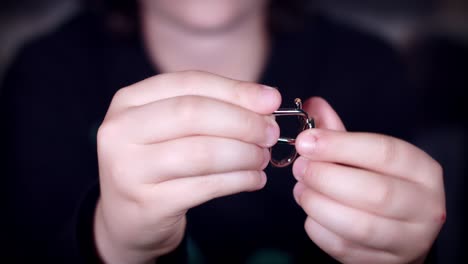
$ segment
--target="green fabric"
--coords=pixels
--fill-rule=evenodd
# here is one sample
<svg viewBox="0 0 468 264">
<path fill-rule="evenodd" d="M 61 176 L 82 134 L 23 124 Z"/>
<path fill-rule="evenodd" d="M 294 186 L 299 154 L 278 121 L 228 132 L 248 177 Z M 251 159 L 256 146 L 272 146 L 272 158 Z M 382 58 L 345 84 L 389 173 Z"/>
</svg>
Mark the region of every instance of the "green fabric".
<svg viewBox="0 0 468 264">
<path fill-rule="evenodd" d="M 249 257 L 246 263 L 249 264 L 287 264 L 292 263 L 292 259 L 290 255 L 287 253 L 283 251 L 276 249 L 263 249 L 256 251 L 254 254 Z"/>
</svg>

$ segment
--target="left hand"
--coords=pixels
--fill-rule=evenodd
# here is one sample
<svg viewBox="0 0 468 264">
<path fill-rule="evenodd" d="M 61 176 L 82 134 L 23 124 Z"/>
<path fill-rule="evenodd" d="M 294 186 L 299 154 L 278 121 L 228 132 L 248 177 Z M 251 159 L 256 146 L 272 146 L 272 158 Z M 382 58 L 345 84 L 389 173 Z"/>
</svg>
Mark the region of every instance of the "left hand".
<svg viewBox="0 0 468 264">
<path fill-rule="evenodd" d="M 296 147 L 301 157 L 296 160 L 293 169 L 294 175 L 298 181 L 294 189 L 294 195 L 298 203 L 308 215 L 305 225 L 305 229 L 310 238 L 322 249 L 337 260 L 344 263 L 422 263 L 430 249 L 446 218 L 443 172 L 441 166 L 423 151 L 407 142 L 388 136 L 370 133 L 347 132 L 336 112 L 322 98 L 310 98 L 303 107 L 315 120 L 318 128 L 304 131 L 297 138 Z"/>
</svg>

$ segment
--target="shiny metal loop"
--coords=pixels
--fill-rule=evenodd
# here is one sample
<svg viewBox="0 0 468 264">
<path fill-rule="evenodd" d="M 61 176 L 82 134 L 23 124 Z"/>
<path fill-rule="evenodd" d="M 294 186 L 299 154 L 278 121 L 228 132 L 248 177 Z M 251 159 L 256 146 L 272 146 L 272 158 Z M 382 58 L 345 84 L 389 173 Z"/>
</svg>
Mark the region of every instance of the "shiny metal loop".
<svg viewBox="0 0 468 264">
<path fill-rule="evenodd" d="M 279 109 L 272 114 L 275 116 L 297 116 L 300 121 L 299 133 L 307 129 L 315 128 L 314 120 L 309 118 L 308 114 L 302 108 L 302 104 L 301 99 L 297 98 L 294 101 L 296 108 L 283 108 Z M 270 150 L 271 157 L 270 162 L 274 167 L 284 167 L 288 166 L 294 162 L 298 155 L 297 151 L 295 149 L 286 157 L 280 160 L 274 159 L 272 154 L 273 146 Z M 281 137 L 278 139 L 278 143 L 291 145 L 294 146 L 295 144 L 295 138 Z"/>
</svg>

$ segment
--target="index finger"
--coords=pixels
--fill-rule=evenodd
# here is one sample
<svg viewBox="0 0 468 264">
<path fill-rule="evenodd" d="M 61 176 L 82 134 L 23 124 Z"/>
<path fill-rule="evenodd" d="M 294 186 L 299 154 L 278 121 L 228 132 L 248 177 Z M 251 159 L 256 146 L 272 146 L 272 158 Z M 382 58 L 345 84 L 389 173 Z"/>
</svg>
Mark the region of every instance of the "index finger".
<svg viewBox="0 0 468 264">
<path fill-rule="evenodd" d="M 206 72 L 196 71 L 181 72 L 161 74 L 144 80 L 130 86 L 120 89 L 114 97 L 109 111 L 118 111 L 126 108 L 148 104 L 160 100 L 178 96 L 189 95 L 203 96 L 219 100 L 240 106 L 260 114 L 270 114 L 280 106 L 281 102 L 281 95 L 277 90 L 271 87 L 255 83 L 235 80 Z"/>
<path fill-rule="evenodd" d="M 440 166 L 430 156 L 420 149 L 409 143 L 399 139 L 379 134 L 358 132 L 347 132 L 318 129 L 311 129 L 301 133 L 297 138 L 296 143 L 296 147 L 299 154 L 311 160 L 337 163 L 365 169 L 397 177 L 431 187 L 435 187 L 440 185 L 442 175 Z"/>
</svg>

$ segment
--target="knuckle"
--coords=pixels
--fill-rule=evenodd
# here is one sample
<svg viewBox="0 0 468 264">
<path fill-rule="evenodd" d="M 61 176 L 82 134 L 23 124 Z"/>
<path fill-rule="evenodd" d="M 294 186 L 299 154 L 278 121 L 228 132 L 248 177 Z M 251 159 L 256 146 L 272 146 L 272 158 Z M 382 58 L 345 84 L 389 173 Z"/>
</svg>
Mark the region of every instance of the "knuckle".
<svg viewBox="0 0 468 264">
<path fill-rule="evenodd" d="M 129 101 L 130 96 L 131 92 L 129 87 L 123 87 L 125 88 L 120 88 L 114 95 L 112 99 L 112 104 L 124 104 Z"/>
<path fill-rule="evenodd" d="M 266 120 L 264 121 L 260 121 L 257 115 L 249 113 L 250 112 L 243 112 L 242 120 L 245 120 L 245 127 L 246 131 L 251 131 L 249 132 L 255 131 L 255 128 L 258 132 L 259 123 L 264 125 L 265 127 L 266 125 Z"/>
<path fill-rule="evenodd" d="M 207 177 L 201 188 L 206 188 L 209 192 L 209 197 L 218 197 L 223 196 L 227 194 L 231 194 L 246 191 L 250 191 L 258 189 L 258 188 L 261 183 L 261 179 L 259 171 L 241 171 L 231 175 L 216 175 L 217 177 Z"/>
<path fill-rule="evenodd" d="M 353 223 L 358 223 L 353 231 L 353 236 L 356 241 L 364 242 L 369 243 L 367 242 L 373 243 L 370 241 L 374 241 L 375 232 L 375 228 L 373 224 L 369 219 L 361 219 L 358 221 L 353 221 Z"/>
<path fill-rule="evenodd" d="M 237 81 L 232 84 L 232 95 L 234 102 L 239 102 L 243 103 L 245 100 L 245 87 L 246 83 L 238 81 Z"/>
<path fill-rule="evenodd" d="M 198 70 L 185 70 L 180 72 L 181 76 L 187 80 L 199 80 L 202 76 L 207 74 L 208 73 Z"/>
<path fill-rule="evenodd" d="M 258 84 L 247 82 L 239 81 L 235 81 L 232 86 L 233 87 L 232 92 L 233 90 L 233 94 L 232 94 L 234 102 L 237 102 L 242 105 L 254 105 L 259 97 L 260 90 Z"/>
<path fill-rule="evenodd" d="M 350 251 L 351 251 L 349 243 L 343 239 L 337 239 L 332 245 L 330 249 L 331 253 L 336 259 L 341 259 L 339 260 L 345 259 L 350 255 Z"/>
<path fill-rule="evenodd" d="M 447 215 L 447 212 L 445 202 L 441 201 L 437 203 L 436 203 L 432 206 L 432 210 L 431 215 L 432 213 L 432 219 L 434 219 L 437 224 L 438 222 L 441 226 L 442 225 L 445 223 Z"/>
<path fill-rule="evenodd" d="M 131 202 L 131 203 L 138 212 L 145 212 L 141 214 L 143 218 L 139 219 L 143 221 L 148 220 L 144 218 L 151 217 L 149 216 L 156 214 L 152 211 L 154 211 L 154 202 L 158 200 L 155 200 L 151 199 L 149 195 L 148 195 L 144 192 L 140 191 L 136 191 L 130 192 L 121 190 L 122 195 L 124 195 L 126 199 L 127 200 Z"/>
<path fill-rule="evenodd" d="M 198 188 L 202 189 L 207 190 L 208 196 L 211 197 L 219 197 L 223 195 L 228 187 L 226 181 L 223 177 L 211 177 L 207 176 L 209 177 L 202 177 L 202 181 L 199 181 Z"/>
<path fill-rule="evenodd" d="M 260 172 L 258 171 L 247 171 L 243 172 L 245 175 L 245 184 L 248 189 L 253 190 L 257 189 L 261 182 Z"/>
<path fill-rule="evenodd" d="M 394 162 L 397 157 L 396 143 L 394 139 L 390 137 L 382 135 L 379 135 L 379 141 L 381 149 L 381 156 L 380 154 L 381 159 L 380 162 L 382 165 L 391 164 Z"/>
<path fill-rule="evenodd" d="M 117 121 L 113 118 L 106 118 L 106 119 L 99 127 L 97 133 L 97 140 L 98 146 L 112 146 L 112 144 L 121 132 L 120 127 L 120 126 Z"/>
<path fill-rule="evenodd" d="M 329 182 L 330 178 L 324 176 L 324 171 L 327 171 L 323 167 L 319 162 L 314 162 L 316 163 L 309 162 L 306 166 L 304 180 L 305 178 L 306 183 L 312 187 L 321 188 L 321 186 L 326 186 L 328 180 Z"/>
<path fill-rule="evenodd" d="M 203 174 L 208 173 L 209 168 L 210 164 L 213 164 L 215 156 L 210 148 L 209 144 L 204 141 L 198 141 L 190 144 L 190 151 L 186 151 L 183 156 L 181 160 L 190 161 L 191 164 L 189 173 L 193 175 L 194 174 Z"/>
<path fill-rule="evenodd" d="M 355 234 L 357 241 L 361 241 L 368 244 L 373 244 L 377 241 L 375 241 L 376 229 L 374 221 L 370 220 L 371 219 L 367 219 L 365 220 L 361 220 L 361 223 L 356 230 L 356 234 Z"/>
<path fill-rule="evenodd" d="M 432 170 L 435 175 L 439 177 L 442 177 L 444 173 L 444 170 L 441 164 L 438 162 L 434 160 L 432 163 Z"/>
<path fill-rule="evenodd" d="M 118 159 L 113 162 L 112 163 L 105 175 L 101 175 L 101 184 L 103 189 L 112 189 L 115 193 L 129 201 L 131 201 L 136 204 L 144 204 L 144 195 L 140 192 L 136 190 L 138 184 L 135 181 L 135 171 L 131 169 L 128 163 L 122 160 Z"/>
<path fill-rule="evenodd" d="M 115 186 L 119 186 L 123 188 L 124 189 L 126 188 L 126 184 L 122 184 L 125 180 L 126 179 L 131 179 L 132 177 L 133 171 L 132 167 L 127 160 L 126 162 L 124 157 L 121 157 L 123 158 L 117 156 L 111 161 L 110 162 L 107 175 L 109 179 Z"/>
<path fill-rule="evenodd" d="M 384 210 L 387 208 L 389 208 L 394 198 L 395 186 L 389 181 L 383 183 L 375 185 L 372 192 L 371 193 L 368 197 L 370 198 L 369 202 L 372 207 L 376 210 Z"/>
<path fill-rule="evenodd" d="M 436 188 L 443 189 L 444 181 L 444 169 L 440 163 L 434 160 L 433 160 L 430 165 L 429 168 L 430 173 L 433 175 L 433 181 L 432 179 L 433 187 Z"/>
<path fill-rule="evenodd" d="M 157 90 L 166 87 L 166 88 L 175 89 L 179 87 L 181 85 L 177 85 L 177 82 L 179 73 L 175 72 L 171 72 L 167 73 L 161 73 L 154 76 L 150 77 L 145 80 L 141 81 L 143 82 L 149 86 L 153 87 L 153 89 Z"/>
<path fill-rule="evenodd" d="M 192 96 L 181 96 L 173 98 L 174 102 L 174 108 L 173 106 L 174 112 L 175 119 L 176 117 L 181 123 L 182 124 L 186 124 L 196 120 L 197 116 L 197 112 L 196 110 L 201 108 L 203 105 L 196 97 Z"/>
<path fill-rule="evenodd" d="M 260 119 L 257 115 L 242 111 L 241 113 L 240 120 L 242 120 L 242 126 L 239 126 L 240 129 L 242 129 L 242 133 L 246 138 L 248 140 L 254 140 L 262 137 L 257 135 L 262 132 L 266 130 L 264 129 L 260 129 L 260 124 L 264 124 L 262 125 L 266 127 L 266 120 L 258 120 Z"/>
<path fill-rule="evenodd" d="M 313 223 L 312 217 L 307 217 L 305 224 L 305 229 L 311 239 L 314 240 L 314 236 L 318 236 L 319 240 L 318 242 L 318 246 L 324 246 L 327 253 L 339 261 L 342 262 L 352 256 L 352 248 L 350 242 L 334 234 L 330 237 L 326 234 L 327 241 L 319 241 L 323 238 L 322 232 L 318 229 L 322 229 L 324 227 L 318 227 L 316 223 Z M 320 245 L 324 242 L 325 242 L 325 245 Z"/>
<path fill-rule="evenodd" d="M 177 72 L 180 83 L 180 87 L 184 90 L 185 94 L 196 94 L 196 90 L 198 86 L 198 84 L 203 83 L 204 79 L 205 77 L 206 79 L 206 73 L 202 72 L 203 71 L 191 70 L 186 70 L 188 71 L 183 71 L 178 73 Z"/>
<path fill-rule="evenodd" d="M 265 149 L 259 148 L 261 147 L 254 146 L 254 150 L 250 152 L 254 154 L 253 156 L 255 156 L 251 159 L 253 162 L 253 168 L 255 169 L 262 170 L 268 165 L 269 159 L 269 151 Z"/>
<path fill-rule="evenodd" d="M 306 212 L 313 212 L 313 204 L 315 200 L 313 196 L 313 193 L 311 192 L 307 189 L 305 189 L 301 195 L 299 197 L 299 204 L 303 207 Z"/>
</svg>

